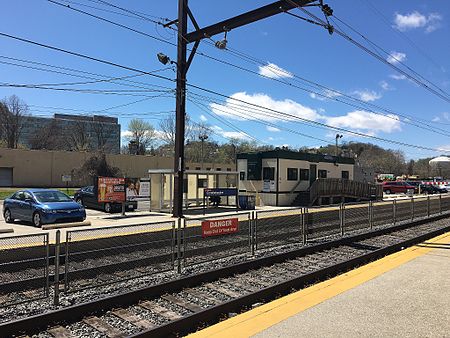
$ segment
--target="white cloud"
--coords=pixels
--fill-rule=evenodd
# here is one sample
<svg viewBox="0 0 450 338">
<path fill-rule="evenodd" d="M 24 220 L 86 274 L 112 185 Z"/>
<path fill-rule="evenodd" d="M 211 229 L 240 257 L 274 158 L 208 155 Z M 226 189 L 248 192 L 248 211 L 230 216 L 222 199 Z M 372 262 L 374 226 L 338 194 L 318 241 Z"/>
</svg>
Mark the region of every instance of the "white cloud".
<svg viewBox="0 0 450 338">
<path fill-rule="evenodd" d="M 267 131 L 274 132 L 279 132 L 282 131 L 278 128 L 271 126 L 266 126 Z"/>
<path fill-rule="evenodd" d="M 324 101 L 328 99 L 332 99 L 343 95 L 335 91 L 326 89 L 320 94 L 322 95 L 318 95 L 314 93 L 311 93 L 309 94 L 311 98 L 316 99 L 320 101 Z"/>
<path fill-rule="evenodd" d="M 388 91 L 394 90 L 394 87 L 393 87 L 386 81 L 383 80 L 379 82 L 380 86 L 383 90 Z"/>
<path fill-rule="evenodd" d="M 385 116 L 365 111 L 354 111 L 346 114 L 346 115 L 334 117 L 326 117 L 326 123 L 335 127 L 350 128 L 353 130 L 360 130 L 367 134 L 374 135 L 379 132 L 392 133 L 392 132 L 401 130 L 400 121 L 397 115 L 390 114 Z"/>
<path fill-rule="evenodd" d="M 210 107 L 214 113 L 235 120 L 262 120 L 271 122 L 284 121 L 290 121 L 297 120 L 296 117 L 312 120 L 316 120 L 321 117 L 315 110 L 289 99 L 280 100 L 276 100 L 265 94 L 260 93 L 252 94 L 248 94 L 245 92 L 239 92 L 232 95 L 227 99 L 225 104 L 218 104 L 214 103 L 210 104 Z M 256 106 L 260 106 L 271 110 L 265 110 Z M 250 105 L 240 102 L 243 101 L 250 103 Z M 278 112 L 286 114 L 281 116 Z"/>
<path fill-rule="evenodd" d="M 440 23 L 442 20 L 442 16 L 438 13 L 431 13 L 427 16 L 417 11 L 412 12 L 404 15 L 396 13 L 394 19 L 394 25 L 393 27 L 401 31 L 405 31 L 418 28 L 425 28 L 425 33 L 430 33 L 434 31 L 440 27 Z"/>
<path fill-rule="evenodd" d="M 259 74 L 267 77 L 272 78 L 278 79 L 279 78 L 292 78 L 293 74 L 290 72 L 280 67 L 273 63 L 267 63 L 269 64 L 263 66 L 259 66 Z"/>
<path fill-rule="evenodd" d="M 391 51 L 391 52 L 387 58 L 386 59 L 389 63 L 394 64 L 405 61 L 406 59 L 406 54 L 401 52 Z"/>
<path fill-rule="evenodd" d="M 200 116 L 200 120 L 204 122 L 206 122 L 208 120 L 203 114 L 201 115 Z"/>
<path fill-rule="evenodd" d="M 441 120 L 439 116 L 435 116 L 432 120 L 432 122 L 439 122 Z"/>
<path fill-rule="evenodd" d="M 215 133 L 216 133 L 226 138 L 232 138 L 242 140 L 247 140 L 251 138 L 246 134 L 247 133 L 236 131 L 226 131 L 222 128 L 218 126 L 212 126 L 211 129 L 213 129 Z"/>
<path fill-rule="evenodd" d="M 389 77 L 395 80 L 405 80 L 406 78 L 406 76 L 404 75 L 393 74 L 389 75 Z"/>
<path fill-rule="evenodd" d="M 357 96 L 359 99 L 365 102 L 371 102 L 381 98 L 382 96 L 382 95 L 374 91 L 372 91 L 365 89 L 366 90 L 354 91 L 352 94 Z"/>
<path fill-rule="evenodd" d="M 121 138 L 125 138 L 130 137 L 132 136 L 132 132 L 128 130 L 121 130 Z"/>
</svg>

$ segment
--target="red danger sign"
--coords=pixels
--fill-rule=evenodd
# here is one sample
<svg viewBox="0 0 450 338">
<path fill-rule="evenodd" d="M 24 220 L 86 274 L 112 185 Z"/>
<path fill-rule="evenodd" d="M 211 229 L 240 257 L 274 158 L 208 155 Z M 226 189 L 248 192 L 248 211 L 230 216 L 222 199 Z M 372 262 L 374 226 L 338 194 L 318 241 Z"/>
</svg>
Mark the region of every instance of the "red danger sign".
<svg viewBox="0 0 450 338">
<path fill-rule="evenodd" d="M 233 219 L 212 220 L 202 221 L 202 237 L 207 237 L 227 234 L 234 233 L 238 232 L 239 225 L 238 218 L 231 218 Z"/>
</svg>

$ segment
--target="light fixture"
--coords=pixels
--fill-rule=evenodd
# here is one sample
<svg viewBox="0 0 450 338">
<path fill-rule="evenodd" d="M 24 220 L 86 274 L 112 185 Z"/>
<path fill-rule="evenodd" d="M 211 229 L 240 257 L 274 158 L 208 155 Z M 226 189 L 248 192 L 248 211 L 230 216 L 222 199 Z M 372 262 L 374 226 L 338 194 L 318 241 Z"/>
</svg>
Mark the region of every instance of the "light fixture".
<svg viewBox="0 0 450 338">
<path fill-rule="evenodd" d="M 161 52 L 157 54 L 157 57 L 160 63 L 164 64 L 162 65 L 167 65 L 168 63 L 172 64 L 176 64 L 176 62 L 172 61 L 168 56 Z"/>
<path fill-rule="evenodd" d="M 215 46 L 219 49 L 223 50 L 226 49 L 227 45 L 227 34 L 228 30 L 225 30 L 224 37 L 224 39 L 219 41 L 217 41 L 215 42 Z"/>
</svg>

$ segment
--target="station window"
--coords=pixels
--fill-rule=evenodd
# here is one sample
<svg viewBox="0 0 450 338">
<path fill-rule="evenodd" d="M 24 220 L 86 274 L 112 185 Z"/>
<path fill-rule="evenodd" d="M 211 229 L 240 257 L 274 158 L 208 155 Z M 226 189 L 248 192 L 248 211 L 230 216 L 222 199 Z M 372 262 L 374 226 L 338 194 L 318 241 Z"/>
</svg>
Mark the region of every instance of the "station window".
<svg viewBox="0 0 450 338">
<path fill-rule="evenodd" d="M 199 178 L 197 182 L 197 187 L 200 188 L 207 188 L 208 186 L 208 179 L 204 178 Z"/>
<path fill-rule="evenodd" d="M 297 181 L 298 179 L 298 169 L 296 168 L 287 168 L 287 180 L 290 181 Z"/>
<path fill-rule="evenodd" d="M 318 170 L 318 178 L 327 178 L 327 170 Z"/>
<path fill-rule="evenodd" d="M 231 170 L 232 172 L 231 168 L 226 168 L 226 171 L 230 172 Z"/>
<path fill-rule="evenodd" d="M 349 171 L 342 171 L 342 176 L 341 174 L 342 179 L 349 179 Z"/>
<path fill-rule="evenodd" d="M 263 180 L 274 180 L 275 178 L 275 168 L 273 167 L 263 167 Z"/>
<path fill-rule="evenodd" d="M 240 180 L 243 181 L 245 180 L 245 173 L 246 172 L 242 171 L 240 173 Z"/>
<path fill-rule="evenodd" d="M 216 171 L 221 171 L 221 168 L 216 168 Z"/>
<path fill-rule="evenodd" d="M 300 180 L 303 181 L 308 181 L 309 179 L 309 169 L 300 169 Z"/>
<path fill-rule="evenodd" d="M 196 167 L 195 170 L 201 170 L 201 167 Z"/>
</svg>

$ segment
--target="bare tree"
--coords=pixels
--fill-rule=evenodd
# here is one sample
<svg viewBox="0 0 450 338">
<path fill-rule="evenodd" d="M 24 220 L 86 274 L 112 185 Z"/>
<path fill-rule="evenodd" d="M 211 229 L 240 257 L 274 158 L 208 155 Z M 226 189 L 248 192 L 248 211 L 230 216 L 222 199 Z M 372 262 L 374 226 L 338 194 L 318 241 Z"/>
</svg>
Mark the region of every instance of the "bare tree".
<svg viewBox="0 0 450 338">
<path fill-rule="evenodd" d="M 5 142 L 8 148 L 18 148 L 20 138 L 23 129 L 26 123 L 27 118 L 28 114 L 28 107 L 20 98 L 15 95 L 13 95 L 0 102 L 0 128 L 1 130 L 0 135 Z"/>
<path fill-rule="evenodd" d="M 78 151 L 88 151 L 90 147 L 90 137 L 88 127 L 86 123 L 82 121 L 78 121 L 71 126 L 65 138 L 67 147 L 69 150 Z"/>
<path fill-rule="evenodd" d="M 108 138 L 108 135 L 106 130 L 104 124 L 96 121 L 91 122 L 91 128 L 96 139 L 97 143 L 97 150 L 101 151 L 105 151 L 106 146 Z"/>
<path fill-rule="evenodd" d="M 146 150 L 153 146 L 156 140 L 156 133 L 153 126 L 149 123 L 140 119 L 132 119 L 128 125 L 128 131 L 132 134 L 127 137 L 128 141 L 136 146 L 136 153 L 141 155 L 145 154 Z"/>
<path fill-rule="evenodd" d="M 159 124 L 160 132 L 160 138 L 163 142 L 166 145 L 174 147 L 175 142 L 176 128 L 176 118 L 174 114 L 173 114 L 162 120 Z M 194 128 L 191 122 L 189 115 L 186 115 L 185 120 L 185 138 L 188 139 L 193 137 L 193 130 Z"/>
<path fill-rule="evenodd" d="M 47 124 L 42 126 L 31 138 L 30 143 L 31 149 L 39 149 L 56 150 L 64 148 L 64 143 L 63 145 L 62 140 L 61 129 L 56 120 L 51 120 L 51 122 Z"/>
</svg>

